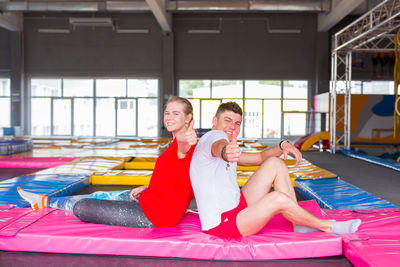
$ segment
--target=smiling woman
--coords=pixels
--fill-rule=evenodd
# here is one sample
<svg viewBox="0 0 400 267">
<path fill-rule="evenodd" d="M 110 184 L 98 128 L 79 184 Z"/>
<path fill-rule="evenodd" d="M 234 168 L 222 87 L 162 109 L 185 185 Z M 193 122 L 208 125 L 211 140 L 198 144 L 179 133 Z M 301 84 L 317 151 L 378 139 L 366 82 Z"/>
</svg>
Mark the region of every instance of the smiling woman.
<svg viewBox="0 0 400 267">
<path fill-rule="evenodd" d="M 193 109 L 191 103 L 187 99 L 174 96 L 172 96 L 167 102 L 165 106 L 164 115 L 164 124 L 168 131 L 173 133 L 178 130 L 183 128 L 184 125 L 188 126 L 193 119 Z"/>
<path fill-rule="evenodd" d="M 84 221 L 102 224 L 137 227 L 168 227 L 177 225 L 185 213 L 193 196 L 189 175 L 189 169 L 192 156 L 198 138 L 193 128 L 194 123 L 193 119 L 192 106 L 188 100 L 180 97 L 171 97 L 166 104 L 164 114 L 164 122 L 167 129 L 173 136 L 173 141 L 169 146 L 157 159 L 149 185 L 134 188 L 130 191 L 108 192 L 96 192 L 90 195 L 86 195 L 63 197 L 47 197 L 27 192 L 20 188 L 18 191 L 22 198 L 29 202 L 34 209 L 39 209 L 46 206 L 60 209 L 73 210 L 75 215 Z"/>
</svg>

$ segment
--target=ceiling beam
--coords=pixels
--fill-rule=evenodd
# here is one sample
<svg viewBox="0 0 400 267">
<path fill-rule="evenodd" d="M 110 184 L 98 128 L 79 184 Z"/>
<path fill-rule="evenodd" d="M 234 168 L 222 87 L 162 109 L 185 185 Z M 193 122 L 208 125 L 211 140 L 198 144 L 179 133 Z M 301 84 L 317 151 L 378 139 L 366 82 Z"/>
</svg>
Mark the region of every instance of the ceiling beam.
<svg viewBox="0 0 400 267">
<path fill-rule="evenodd" d="M 22 13 L 14 12 L 12 13 L 6 12 L 0 14 L 0 27 L 3 28 L 4 28 L 10 31 L 22 32 L 23 30 L 23 17 Z"/>
<path fill-rule="evenodd" d="M 168 33 L 172 31 L 171 19 L 171 15 L 170 14 L 166 12 L 166 0 L 146 0 L 146 2 L 150 8 L 156 19 L 160 25 L 164 33 Z"/>
<path fill-rule="evenodd" d="M 333 0 L 332 3 L 331 12 L 330 12 L 326 14 L 319 14 L 318 17 L 318 30 L 319 32 L 323 32 L 327 31 L 337 24 L 337 23 L 350 13 L 361 4 L 365 1 L 363 0 Z"/>
</svg>

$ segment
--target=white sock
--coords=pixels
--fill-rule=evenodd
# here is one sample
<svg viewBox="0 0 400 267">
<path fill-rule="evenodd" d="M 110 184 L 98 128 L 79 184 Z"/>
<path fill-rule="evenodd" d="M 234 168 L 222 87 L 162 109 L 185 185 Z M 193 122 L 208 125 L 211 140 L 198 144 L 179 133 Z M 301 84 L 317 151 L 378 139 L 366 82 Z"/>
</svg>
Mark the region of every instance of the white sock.
<svg viewBox="0 0 400 267">
<path fill-rule="evenodd" d="M 43 196 L 38 194 L 25 191 L 19 187 L 17 189 L 19 194 L 24 200 L 28 201 L 33 209 L 36 210 L 42 209 L 43 207 L 47 207 L 47 201 L 48 197 L 47 196 Z"/>
<path fill-rule="evenodd" d="M 332 225 L 331 232 L 338 235 L 353 233 L 357 231 L 360 224 L 361 224 L 361 220 L 359 219 L 355 219 L 351 220 L 345 221 L 340 221 L 330 220 L 332 221 Z M 294 232 L 306 233 L 315 232 L 321 232 L 321 230 L 314 228 L 301 225 L 295 225 L 294 228 Z"/>
<path fill-rule="evenodd" d="M 342 221 L 333 221 L 332 226 L 331 232 L 336 234 L 339 235 L 345 234 L 352 233 L 356 232 L 362 221 L 359 219 L 352 219 L 354 220 Z"/>
</svg>

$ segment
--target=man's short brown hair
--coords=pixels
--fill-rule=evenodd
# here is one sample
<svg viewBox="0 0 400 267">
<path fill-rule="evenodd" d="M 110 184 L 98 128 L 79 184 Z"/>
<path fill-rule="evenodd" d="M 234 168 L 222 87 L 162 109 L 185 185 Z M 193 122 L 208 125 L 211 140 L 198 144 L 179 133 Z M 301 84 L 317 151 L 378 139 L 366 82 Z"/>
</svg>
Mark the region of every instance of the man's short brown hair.
<svg viewBox="0 0 400 267">
<path fill-rule="evenodd" d="M 235 102 L 230 101 L 232 102 L 221 103 L 218 108 L 215 115 L 218 119 L 220 115 L 220 114 L 224 112 L 225 111 L 231 111 L 240 115 L 241 117 L 243 113 L 242 110 L 242 108 Z"/>
</svg>

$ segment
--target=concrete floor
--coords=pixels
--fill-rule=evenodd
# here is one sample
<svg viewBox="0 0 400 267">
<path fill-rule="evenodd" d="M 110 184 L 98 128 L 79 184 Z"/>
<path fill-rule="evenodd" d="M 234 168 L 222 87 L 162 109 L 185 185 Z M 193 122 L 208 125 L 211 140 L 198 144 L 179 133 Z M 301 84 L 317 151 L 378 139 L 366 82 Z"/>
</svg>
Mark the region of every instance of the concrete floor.
<svg viewBox="0 0 400 267">
<path fill-rule="evenodd" d="M 400 172 L 394 170 L 389 168 L 377 165 L 364 161 L 349 157 L 341 153 L 333 154 L 326 152 L 304 152 L 303 157 L 319 167 L 330 171 L 338 175 L 341 179 L 366 191 L 384 199 L 400 207 Z"/>
</svg>

